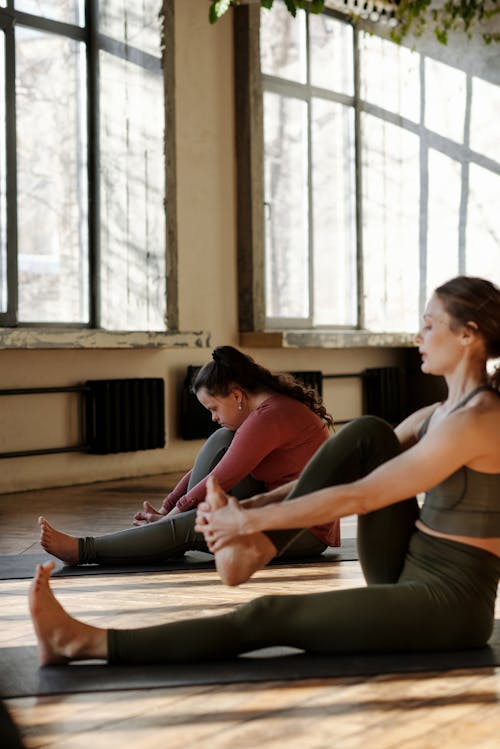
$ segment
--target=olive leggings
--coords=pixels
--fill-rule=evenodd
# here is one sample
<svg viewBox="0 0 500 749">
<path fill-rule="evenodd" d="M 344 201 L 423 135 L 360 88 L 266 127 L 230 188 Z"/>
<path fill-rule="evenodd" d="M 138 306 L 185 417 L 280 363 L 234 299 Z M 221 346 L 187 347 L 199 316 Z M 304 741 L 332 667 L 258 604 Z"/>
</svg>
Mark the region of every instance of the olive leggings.
<svg viewBox="0 0 500 749">
<path fill-rule="evenodd" d="M 165 518 L 150 524 L 96 537 L 79 538 L 79 564 L 97 563 L 106 564 L 122 564 L 154 562 L 183 555 L 186 551 L 193 550 L 209 552 L 203 534 L 195 532 L 196 509 L 169 518 Z M 221 459 L 231 444 L 235 432 L 222 428 L 215 431 L 205 443 L 195 461 L 189 480 L 188 491 L 210 473 Z M 307 530 L 303 534 L 298 534 L 286 550 L 287 557 L 320 554 L 327 546 Z M 231 489 L 231 494 L 241 500 L 265 490 L 264 486 L 249 475 Z"/>
<path fill-rule="evenodd" d="M 301 595 L 267 595 L 240 606 L 231 613 L 131 630 L 108 630 L 108 659 L 110 663 L 163 663 L 227 658 L 259 648 L 279 645 L 296 647 L 312 653 L 330 654 L 352 652 L 440 650 L 483 646 L 492 632 L 496 592 L 500 571 L 500 560 L 491 554 L 471 546 L 436 538 L 413 529 L 418 507 L 413 498 L 372 513 L 359 517 L 358 542 L 361 565 L 368 583 L 366 587 Z M 352 480 L 399 453 L 399 444 L 390 426 L 376 417 L 361 417 L 345 427 L 323 445 L 305 468 L 293 495 Z M 280 549 L 285 548 L 293 533 L 267 534 Z"/>
</svg>

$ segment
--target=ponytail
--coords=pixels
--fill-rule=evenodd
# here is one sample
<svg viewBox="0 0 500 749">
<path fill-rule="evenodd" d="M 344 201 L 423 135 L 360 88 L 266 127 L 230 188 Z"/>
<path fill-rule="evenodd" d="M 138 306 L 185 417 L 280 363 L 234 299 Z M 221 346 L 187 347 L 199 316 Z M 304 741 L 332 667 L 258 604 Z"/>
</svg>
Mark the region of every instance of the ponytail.
<svg viewBox="0 0 500 749">
<path fill-rule="evenodd" d="M 212 360 L 202 367 L 193 380 L 192 389 L 195 394 L 203 387 L 211 396 L 228 396 L 233 386 L 239 386 L 243 390 L 250 393 L 255 393 L 265 390 L 269 390 L 301 402 L 322 419 L 329 428 L 333 428 L 333 418 L 327 411 L 316 391 L 312 388 L 307 388 L 298 380 L 291 375 L 282 373 L 274 374 L 234 347 L 228 346 L 217 346 L 212 353 Z"/>
</svg>

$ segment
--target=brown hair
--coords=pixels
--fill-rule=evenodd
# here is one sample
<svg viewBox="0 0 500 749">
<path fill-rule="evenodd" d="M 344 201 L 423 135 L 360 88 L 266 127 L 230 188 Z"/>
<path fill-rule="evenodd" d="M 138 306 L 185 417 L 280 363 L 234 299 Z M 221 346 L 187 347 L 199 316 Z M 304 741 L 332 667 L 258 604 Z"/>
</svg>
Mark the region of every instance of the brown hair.
<svg viewBox="0 0 500 749">
<path fill-rule="evenodd" d="M 333 427 L 333 418 L 326 410 L 316 390 L 306 387 L 298 380 L 291 375 L 282 373 L 274 373 L 257 363 L 249 356 L 231 346 L 217 346 L 212 353 L 212 360 L 202 367 L 195 376 L 192 385 L 193 393 L 204 387 L 211 396 L 228 396 L 233 386 L 237 386 L 250 393 L 256 393 L 266 389 L 290 397 L 303 403 L 323 420 L 329 428 Z"/>
<path fill-rule="evenodd" d="M 488 359 L 500 358 L 500 289 L 490 281 L 481 278 L 469 276 L 458 276 L 446 282 L 435 290 L 436 295 L 440 298 L 447 312 L 452 319 L 452 329 L 474 323 L 484 341 L 486 355 Z M 500 371 L 498 365 L 489 379 L 489 385 L 500 391 Z"/>
</svg>

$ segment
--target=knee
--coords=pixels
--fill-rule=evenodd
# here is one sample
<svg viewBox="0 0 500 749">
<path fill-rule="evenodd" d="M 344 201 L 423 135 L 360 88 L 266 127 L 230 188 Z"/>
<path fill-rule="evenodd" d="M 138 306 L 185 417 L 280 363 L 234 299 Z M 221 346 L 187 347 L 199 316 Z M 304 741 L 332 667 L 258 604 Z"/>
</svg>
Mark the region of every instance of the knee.
<svg viewBox="0 0 500 749">
<path fill-rule="evenodd" d="M 210 448 L 212 450 L 226 450 L 233 440 L 235 432 L 224 427 L 220 427 L 214 431 L 206 441 L 205 446 Z"/>
<path fill-rule="evenodd" d="M 389 423 L 380 417 L 370 414 L 366 414 L 358 417 L 352 420 L 347 426 L 361 431 L 365 433 L 368 432 L 372 433 L 389 432 L 393 432 L 393 429 Z"/>
<path fill-rule="evenodd" d="M 340 433 L 354 440 L 360 441 L 360 444 L 367 441 L 389 445 L 393 444 L 396 448 L 400 446 L 393 428 L 386 420 L 374 415 L 363 415 L 355 419 L 345 426 Z"/>
</svg>

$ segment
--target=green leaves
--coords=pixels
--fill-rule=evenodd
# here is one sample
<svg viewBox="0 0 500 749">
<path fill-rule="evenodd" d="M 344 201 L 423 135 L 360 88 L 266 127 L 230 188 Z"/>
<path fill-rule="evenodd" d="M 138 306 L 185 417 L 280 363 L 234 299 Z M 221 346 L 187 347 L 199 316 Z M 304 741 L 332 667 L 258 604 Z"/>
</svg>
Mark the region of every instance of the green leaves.
<svg viewBox="0 0 500 749">
<path fill-rule="evenodd" d="M 500 13 L 500 0 L 441 0 L 437 3 L 432 0 L 399 0 L 395 13 L 399 25 L 391 31 L 391 38 L 398 43 L 411 32 L 416 37 L 420 36 L 427 28 L 431 28 L 440 43 L 447 44 L 450 33 L 461 30 L 470 37 L 475 25 Z M 299 8 L 312 13 L 322 13 L 326 0 L 284 0 L 289 13 L 295 18 Z M 214 23 L 227 12 L 231 5 L 239 6 L 243 0 L 213 0 L 210 5 L 209 12 L 210 23 Z M 486 27 L 481 35 L 487 44 L 500 41 L 500 33 L 491 33 Z M 272 8 L 274 0 L 260 0 L 260 7 L 268 9 Z"/>
<path fill-rule="evenodd" d="M 231 0 L 215 0 L 211 4 L 209 10 L 209 20 L 212 25 L 221 17 L 226 13 L 229 8 L 231 4 Z"/>
<path fill-rule="evenodd" d="M 324 0 L 295 0 L 295 2 L 291 1 L 296 7 L 302 9 L 307 10 L 311 13 L 320 13 L 323 11 L 325 2 Z"/>
<path fill-rule="evenodd" d="M 308 10 L 312 13 L 321 13 L 324 7 L 325 0 L 285 0 L 285 5 L 292 16 L 296 18 L 297 9 L 301 9 Z M 210 4 L 209 13 L 209 20 L 212 25 L 226 13 L 231 5 L 240 5 L 240 0 L 215 0 Z M 274 0 L 260 0 L 261 7 L 268 9 L 272 8 Z"/>
<path fill-rule="evenodd" d="M 401 0 L 395 12 L 400 25 L 392 31 L 391 38 L 399 43 L 410 31 L 415 36 L 420 36 L 428 28 L 432 29 L 438 41 L 443 44 L 447 44 L 450 33 L 462 30 L 469 38 L 475 26 L 482 21 L 489 19 L 500 12 L 500 0 L 444 0 L 443 2 L 434 4 L 432 0 Z M 499 34 L 490 34 L 486 28 L 481 34 L 486 43 L 499 40 Z"/>
<path fill-rule="evenodd" d="M 324 5 L 324 0 L 311 0 L 310 5 L 310 12 L 315 13 L 320 13 L 323 11 Z"/>
</svg>

